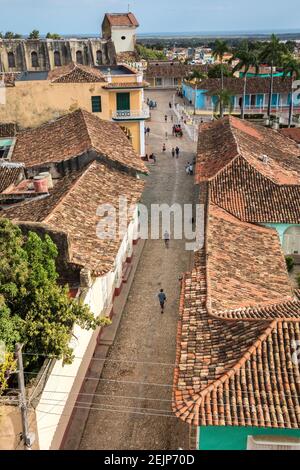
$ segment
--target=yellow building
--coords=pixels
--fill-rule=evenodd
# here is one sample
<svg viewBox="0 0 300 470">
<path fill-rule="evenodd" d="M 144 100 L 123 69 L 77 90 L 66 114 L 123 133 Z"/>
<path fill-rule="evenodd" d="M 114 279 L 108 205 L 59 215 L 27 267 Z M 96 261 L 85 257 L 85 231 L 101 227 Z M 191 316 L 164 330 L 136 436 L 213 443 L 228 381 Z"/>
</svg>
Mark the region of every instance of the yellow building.
<svg viewBox="0 0 300 470">
<path fill-rule="evenodd" d="M 142 74 L 124 65 L 102 66 L 93 68 L 72 64 L 47 72 L 26 72 L 11 76 L 6 75 L 5 104 L 0 105 L 0 119 L 2 123 L 15 122 L 20 128 L 34 127 L 80 108 L 94 113 L 102 119 L 115 121 L 121 126 L 132 143 L 135 150 L 141 156 L 145 156 L 145 120 L 149 118 L 149 109 L 144 102 L 144 89 L 145 85 Z"/>
</svg>

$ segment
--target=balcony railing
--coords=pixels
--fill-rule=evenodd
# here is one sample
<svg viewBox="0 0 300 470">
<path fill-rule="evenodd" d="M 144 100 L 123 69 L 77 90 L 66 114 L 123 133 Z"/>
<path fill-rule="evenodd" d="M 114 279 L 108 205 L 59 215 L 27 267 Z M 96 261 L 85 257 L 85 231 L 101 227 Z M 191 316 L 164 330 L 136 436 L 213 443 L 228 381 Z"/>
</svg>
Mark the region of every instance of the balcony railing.
<svg viewBox="0 0 300 470">
<path fill-rule="evenodd" d="M 140 110 L 118 110 L 112 113 L 112 119 L 117 120 L 123 120 L 148 119 L 150 116 L 150 112 L 149 107 L 144 107 Z"/>
</svg>

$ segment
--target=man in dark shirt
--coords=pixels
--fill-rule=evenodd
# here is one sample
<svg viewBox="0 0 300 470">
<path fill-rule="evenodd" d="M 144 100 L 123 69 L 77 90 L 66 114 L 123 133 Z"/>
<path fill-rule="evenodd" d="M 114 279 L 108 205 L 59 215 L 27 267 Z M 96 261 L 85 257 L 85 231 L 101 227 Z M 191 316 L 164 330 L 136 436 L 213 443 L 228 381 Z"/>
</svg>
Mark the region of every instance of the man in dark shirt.
<svg viewBox="0 0 300 470">
<path fill-rule="evenodd" d="M 159 300 L 161 308 L 161 312 L 163 315 L 164 311 L 164 306 L 167 299 L 166 300 L 166 296 L 163 289 L 161 289 L 158 295 Z"/>
</svg>

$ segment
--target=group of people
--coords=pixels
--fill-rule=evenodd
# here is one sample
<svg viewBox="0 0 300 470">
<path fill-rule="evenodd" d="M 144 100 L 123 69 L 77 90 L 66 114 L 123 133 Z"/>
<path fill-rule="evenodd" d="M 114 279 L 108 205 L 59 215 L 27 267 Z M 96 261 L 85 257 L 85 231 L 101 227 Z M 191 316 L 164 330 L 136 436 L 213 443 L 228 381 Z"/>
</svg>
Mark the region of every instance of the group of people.
<svg viewBox="0 0 300 470">
<path fill-rule="evenodd" d="M 181 124 L 174 124 L 172 130 L 172 135 L 176 137 L 183 137 L 183 133 L 182 129 Z"/>
<path fill-rule="evenodd" d="M 186 167 L 185 165 L 185 170 L 187 175 L 193 175 L 194 173 L 194 163 L 187 162 Z"/>
<path fill-rule="evenodd" d="M 147 104 L 151 110 L 153 109 L 157 109 L 157 102 L 153 100 L 150 100 L 148 97 L 147 102 Z"/>
</svg>

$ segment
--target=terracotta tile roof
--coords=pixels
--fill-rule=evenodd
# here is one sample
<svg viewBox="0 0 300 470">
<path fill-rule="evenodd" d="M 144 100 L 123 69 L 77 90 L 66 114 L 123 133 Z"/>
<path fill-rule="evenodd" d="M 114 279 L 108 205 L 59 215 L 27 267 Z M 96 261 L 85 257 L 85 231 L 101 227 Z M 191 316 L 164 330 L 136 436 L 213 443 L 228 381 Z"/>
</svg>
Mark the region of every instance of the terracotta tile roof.
<svg viewBox="0 0 300 470">
<path fill-rule="evenodd" d="M 86 66 L 73 63 L 71 63 L 65 66 L 59 67 L 52 70 L 48 73 L 48 80 L 54 83 L 91 83 L 104 82 L 106 81 L 104 75 L 98 69 Z"/>
<path fill-rule="evenodd" d="M 300 428 L 300 376 L 299 365 L 292 361 L 294 341 L 300 341 L 300 302 L 293 299 L 289 285 L 278 238 L 272 230 L 246 224 L 234 219 L 218 208 L 211 206 L 208 213 L 209 223 L 206 233 L 206 247 L 196 255 L 196 265 L 193 271 L 185 276 L 180 303 L 180 319 L 178 327 L 176 368 L 174 375 L 173 409 L 177 417 L 196 426 L 248 426 L 274 428 Z M 257 316 L 245 315 L 241 318 L 235 316 L 219 318 L 217 309 L 230 308 L 241 303 L 257 303 L 251 307 Z M 294 315 L 290 315 L 290 304 L 294 305 Z M 269 308 L 269 315 L 264 314 Z"/>
<path fill-rule="evenodd" d="M 119 197 L 124 196 L 128 198 L 128 206 L 136 204 L 139 200 L 144 187 L 143 181 L 107 167 L 101 163 L 93 162 L 82 172 L 74 173 L 58 181 L 50 192 L 49 196 L 23 203 L 2 212 L 2 217 L 6 217 L 16 222 L 35 222 L 67 234 L 70 245 L 69 256 L 72 263 L 91 270 L 93 274 L 99 276 L 108 272 L 113 268 L 116 256 L 120 248 L 121 240 L 101 240 L 96 234 L 97 226 L 101 219 L 97 214 L 97 208 L 103 204 L 109 204 L 116 208 L 117 217 L 119 218 Z M 132 217 L 132 213 L 128 210 L 128 222 Z"/>
<path fill-rule="evenodd" d="M 146 74 L 147 79 L 157 77 L 170 77 L 182 79 L 186 77 L 190 72 L 195 71 L 199 71 L 205 73 L 207 73 L 209 69 L 209 65 L 189 65 L 178 62 L 167 62 L 169 61 L 163 62 L 159 61 L 157 62 L 153 61 L 148 63 Z"/>
<path fill-rule="evenodd" d="M 109 22 L 111 26 L 133 26 L 138 27 L 139 25 L 138 21 L 133 13 L 129 12 L 130 13 L 107 13 L 105 16 Z"/>
<path fill-rule="evenodd" d="M 288 137 L 293 140 L 298 144 L 300 144 L 300 128 L 284 128 L 286 129 L 281 129 L 281 131 L 280 132 L 287 137 Z"/>
<path fill-rule="evenodd" d="M 254 78 L 249 78 L 247 81 L 247 93 L 252 94 L 269 94 L 270 84 L 270 78 L 264 78 L 256 77 Z M 215 78 L 208 78 L 197 82 L 197 86 L 198 90 L 207 90 L 208 93 L 212 95 L 217 93 L 221 88 L 221 79 Z M 242 95 L 244 88 L 244 81 L 242 78 L 226 77 L 224 79 L 224 88 L 228 90 L 235 95 Z M 290 78 L 283 79 L 280 77 L 274 77 L 274 93 L 290 93 L 292 86 L 292 79 Z M 195 87 L 195 84 L 189 82 L 188 84 L 193 88 Z"/>
<path fill-rule="evenodd" d="M 87 111 L 79 109 L 56 120 L 45 124 L 39 127 L 21 132 L 18 134 L 11 161 L 24 163 L 26 167 L 32 167 L 46 164 L 52 162 L 57 162 L 65 161 L 73 157 L 81 155 L 90 150 L 94 150 L 101 156 L 108 161 L 113 162 L 124 168 L 128 168 L 134 171 L 147 173 L 148 171 L 145 165 L 135 152 L 131 144 L 125 134 L 119 126 L 112 122 L 102 120 Z"/>
<path fill-rule="evenodd" d="M 251 123 L 243 121 L 241 119 L 230 116 L 220 120 L 200 126 L 198 145 L 198 153 L 196 167 L 196 182 L 206 181 L 213 178 L 222 170 L 236 158 L 240 155 L 251 165 L 263 175 L 278 184 L 300 184 L 300 149 L 296 144 L 276 131 Z M 267 164 L 262 161 L 263 156 L 267 156 Z"/>
<path fill-rule="evenodd" d="M 277 231 L 273 229 L 246 223 L 239 220 L 213 204 L 210 205 L 207 229 L 207 262 L 206 266 L 208 279 L 207 292 L 208 303 L 212 314 L 219 315 L 227 311 L 248 309 L 248 317 L 251 318 L 251 312 L 254 308 L 258 309 L 294 301 L 294 294 L 290 284 L 285 261 Z M 300 302 L 296 313 L 300 313 Z M 263 310 L 263 317 L 268 314 Z M 294 316 L 293 312 L 286 317 Z"/>
<path fill-rule="evenodd" d="M 0 123 L 0 138 L 5 137 L 13 137 L 16 135 L 17 131 L 17 124 L 15 123 Z"/>
<path fill-rule="evenodd" d="M 18 167 L 3 165 L 0 164 L 0 194 L 12 185 L 16 184 L 22 179 L 23 175 L 23 169 L 22 167 Z"/>
<path fill-rule="evenodd" d="M 224 209 L 231 214 L 243 221 L 257 223 L 289 223 L 300 224 L 300 185 L 279 185 L 274 183 L 260 173 L 241 157 L 239 157 L 234 160 L 210 182 L 211 192 L 211 198 L 213 202 Z"/>
</svg>

